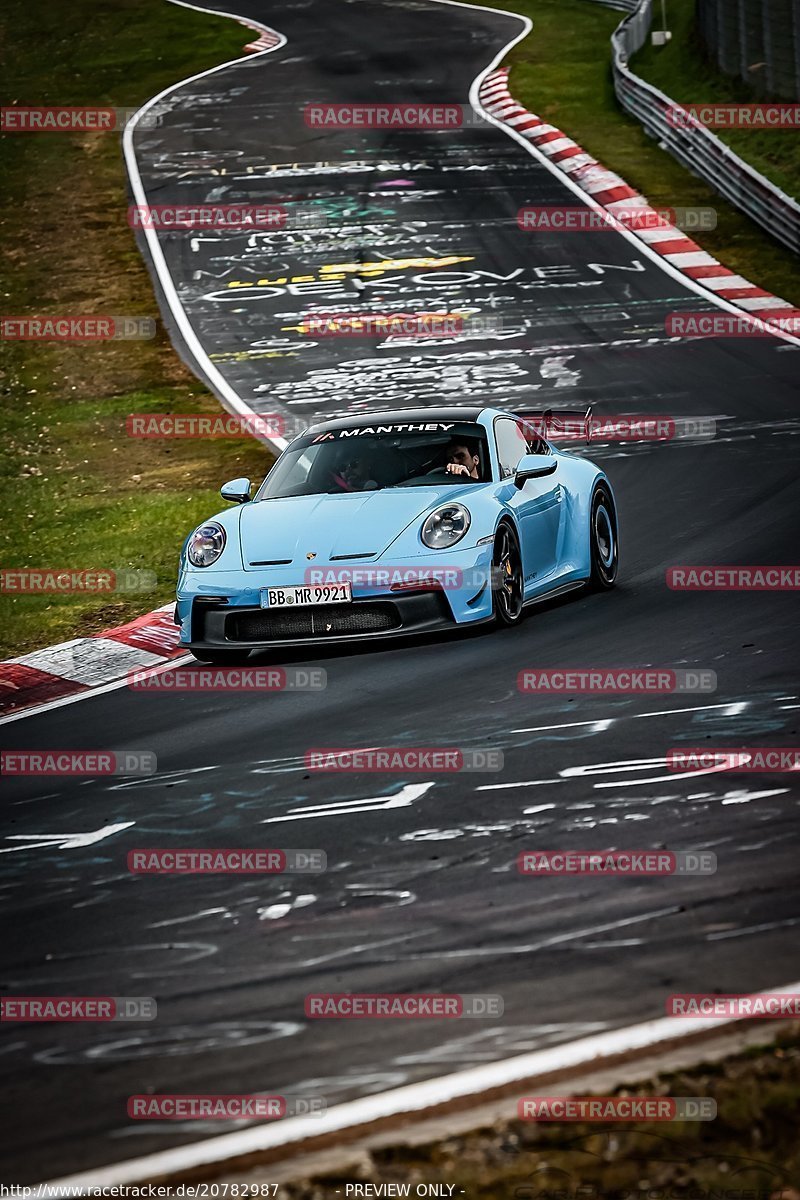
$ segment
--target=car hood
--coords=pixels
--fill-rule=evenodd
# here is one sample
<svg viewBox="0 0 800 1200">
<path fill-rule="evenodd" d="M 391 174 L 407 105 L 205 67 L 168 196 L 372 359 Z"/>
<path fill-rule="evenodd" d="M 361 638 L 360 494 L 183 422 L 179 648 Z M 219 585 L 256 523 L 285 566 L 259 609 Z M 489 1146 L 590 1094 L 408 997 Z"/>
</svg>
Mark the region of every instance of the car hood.
<svg viewBox="0 0 800 1200">
<path fill-rule="evenodd" d="M 243 506 L 241 510 L 240 531 L 243 564 L 246 570 L 255 570 L 284 561 L 302 562 L 311 556 L 319 563 L 352 558 L 359 561 L 381 555 L 408 525 L 444 500 L 461 498 L 469 488 L 447 485 L 443 488 L 418 487 L 405 489 L 388 489 L 363 493 L 305 496 L 269 499 Z"/>
</svg>

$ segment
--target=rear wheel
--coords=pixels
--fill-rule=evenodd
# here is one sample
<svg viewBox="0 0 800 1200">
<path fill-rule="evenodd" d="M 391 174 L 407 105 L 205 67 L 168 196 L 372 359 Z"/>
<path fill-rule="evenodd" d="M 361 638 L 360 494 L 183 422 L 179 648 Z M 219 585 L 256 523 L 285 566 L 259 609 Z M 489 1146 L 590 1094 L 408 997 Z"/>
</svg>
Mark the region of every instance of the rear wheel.
<svg viewBox="0 0 800 1200">
<path fill-rule="evenodd" d="M 498 530 L 494 545 L 492 572 L 493 602 L 493 611 L 498 624 L 507 627 L 518 624 L 523 614 L 524 584 L 520 547 L 516 533 L 508 524 L 502 524 Z"/>
<path fill-rule="evenodd" d="M 595 590 L 608 590 L 615 585 L 617 575 L 619 552 L 616 513 L 610 491 L 602 483 L 596 487 L 592 499 L 590 522 L 590 546 L 591 566 L 590 587 Z"/>
<path fill-rule="evenodd" d="M 202 663 L 223 667 L 233 667 L 242 665 L 249 659 L 249 651 L 221 650 L 191 650 L 190 652 L 196 660 Z"/>
</svg>

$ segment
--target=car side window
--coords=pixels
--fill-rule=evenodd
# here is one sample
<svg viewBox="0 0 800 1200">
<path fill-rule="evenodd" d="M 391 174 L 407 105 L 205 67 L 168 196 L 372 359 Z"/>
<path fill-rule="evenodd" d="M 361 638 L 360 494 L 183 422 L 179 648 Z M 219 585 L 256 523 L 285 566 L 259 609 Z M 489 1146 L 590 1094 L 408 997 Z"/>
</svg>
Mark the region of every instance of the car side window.
<svg viewBox="0 0 800 1200">
<path fill-rule="evenodd" d="M 528 454 L 538 454 L 549 455 L 551 452 L 547 442 L 536 430 L 530 422 L 522 422 L 522 427 L 523 435 L 526 441 Z"/>
<path fill-rule="evenodd" d="M 495 436 L 499 462 L 501 479 L 514 475 L 520 460 L 525 454 L 530 453 L 524 431 L 518 422 L 509 418 L 501 418 L 495 422 Z"/>
</svg>

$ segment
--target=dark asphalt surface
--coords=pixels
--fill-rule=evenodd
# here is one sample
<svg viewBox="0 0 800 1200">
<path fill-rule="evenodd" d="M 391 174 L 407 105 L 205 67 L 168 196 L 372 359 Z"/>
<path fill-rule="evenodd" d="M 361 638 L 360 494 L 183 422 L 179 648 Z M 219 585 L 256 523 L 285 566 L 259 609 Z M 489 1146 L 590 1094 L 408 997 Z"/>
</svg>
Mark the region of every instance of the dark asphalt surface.
<svg viewBox="0 0 800 1200">
<path fill-rule="evenodd" d="M 660 1015 L 671 991 L 751 991 L 798 977 L 797 787 L 788 775 L 675 777 L 659 762 L 673 746 L 798 745 L 797 600 L 792 593 L 673 593 L 665 585 L 665 569 L 679 563 L 793 563 L 798 550 L 798 350 L 773 340 L 665 342 L 665 314 L 703 303 L 617 234 L 533 237 L 515 229 L 520 205 L 574 203 L 562 184 L 501 131 L 485 126 L 444 134 L 322 135 L 302 122 L 308 100 L 466 100 L 471 80 L 520 28 L 512 18 L 431 3 L 238 3 L 288 36 L 286 48 L 180 89 L 158 127 L 137 136 L 137 153 L 150 200 L 225 199 L 319 204 L 331 222 L 321 236 L 272 244 L 165 242 L 182 299 L 212 358 L 248 403 L 297 415 L 410 403 L 595 404 L 599 411 L 716 416 L 717 439 L 595 449 L 617 488 L 623 539 L 621 582 L 614 594 L 569 598 L 533 610 L 519 630 L 269 660 L 325 667 L 329 683 L 322 693 L 158 696 L 121 689 L 0 728 L 3 748 L 132 748 L 156 752 L 159 772 L 149 780 L 5 780 L 3 814 L 4 994 L 155 995 L 160 1013 L 151 1025 L 4 1025 L 0 1050 L 8 1183 L 44 1179 L 227 1131 L 231 1126 L 127 1121 L 126 1096 L 143 1092 L 306 1092 L 336 1102 Z M 509 336 L 434 347 L 327 339 L 315 347 L 289 329 L 312 304 L 364 306 L 340 264 L 391 261 L 365 284 L 370 305 L 463 306 L 500 316 Z M 321 847 L 330 867 L 324 876 L 135 878 L 126 871 L 127 851 L 137 847 Z M 514 869 L 520 849 L 711 848 L 718 874 L 685 879 L 524 879 Z M 719 678 L 715 695 L 545 698 L 517 692 L 522 667 L 649 665 L 712 668 Z M 505 768 L 495 775 L 309 776 L 302 755 L 315 746 L 435 745 L 502 748 Z M 500 993 L 506 1005 L 501 1021 L 306 1021 L 304 995 L 324 991 Z M 134 825 L 91 848 L 17 851 L 7 836 L 85 832 L 125 821 Z M 327 292 L 258 294 L 258 279 L 344 274 Z M 231 162 L 225 177 L 209 175 L 209 162 Z M 381 190 L 380 179 L 414 183 Z"/>
</svg>

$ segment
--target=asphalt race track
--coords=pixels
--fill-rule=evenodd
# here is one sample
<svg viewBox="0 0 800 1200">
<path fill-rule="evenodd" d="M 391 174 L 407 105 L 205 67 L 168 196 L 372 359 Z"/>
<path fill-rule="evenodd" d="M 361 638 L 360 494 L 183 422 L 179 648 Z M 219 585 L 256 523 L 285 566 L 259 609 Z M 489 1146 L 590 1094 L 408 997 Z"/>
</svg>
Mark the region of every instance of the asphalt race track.
<svg viewBox="0 0 800 1200">
<path fill-rule="evenodd" d="M 3 748 L 126 748 L 156 752 L 159 772 L 143 779 L 6 780 L 1 840 L 6 992 L 157 997 L 159 1019 L 148 1024 L 7 1026 L 0 1048 L 9 1180 L 29 1183 L 229 1131 L 230 1124 L 128 1121 L 125 1101 L 133 1092 L 314 1092 L 330 1104 L 664 1014 L 670 992 L 747 991 L 796 979 L 798 932 L 798 791 L 789 774 L 670 774 L 661 760 L 674 746 L 797 746 L 797 598 L 790 592 L 670 592 L 664 574 L 672 564 L 793 564 L 800 539 L 798 348 L 774 338 L 672 341 L 663 332 L 667 313 L 709 306 L 630 239 L 614 233 L 532 234 L 516 228 L 520 206 L 578 204 L 562 182 L 501 129 L 477 120 L 451 132 L 325 132 L 304 123 L 306 103 L 363 100 L 466 102 L 472 81 L 521 29 L 513 17 L 419 0 L 238 0 L 237 10 L 287 35 L 283 48 L 184 85 L 159 107 L 160 124 L 136 131 L 136 156 L 150 203 L 255 200 L 320 215 L 317 225 L 256 235 L 166 236 L 160 241 L 177 291 L 210 361 L 247 405 L 304 424 L 314 414 L 416 404 L 595 405 L 598 412 L 715 417 L 717 438 L 595 448 L 617 491 L 622 529 L 621 585 L 609 595 L 568 597 L 533 609 L 520 629 L 266 661 L 325 668 L 328 688 L 317 693 L 160 695 L 119 689 L 2 726 Z M 470 309 L 499 318 L 499 331 L 449 343 L 304 337 L 296 328 L 311 303 L 383 311 Z M 611 848 L 713 849 L 720 867 L 714 876 L 657 879 L 522 878 L 514 865 L 520 850 Z M 127 851 L 137 847 L 321 847 L 329 859 L 324 875 L 134 878 L 126 868 Z M 716 693 L 651 697 L 541 697 L 516 690 L 523 667 L 651 665 L 715 670 Z M 504 997 L 502 1020 L 315 1022 L 304 1017 L 304 995 L 324 991 L 490 993 Z M 503 772 L 450 775 L 310 775 L 302 759 L 311 746 L 442 746 L 503 749 Z M 18 835 L 83 833 L 126 822 L 129 826 L 86 848 L 21 847 Z"/>
</svg>

